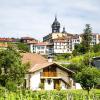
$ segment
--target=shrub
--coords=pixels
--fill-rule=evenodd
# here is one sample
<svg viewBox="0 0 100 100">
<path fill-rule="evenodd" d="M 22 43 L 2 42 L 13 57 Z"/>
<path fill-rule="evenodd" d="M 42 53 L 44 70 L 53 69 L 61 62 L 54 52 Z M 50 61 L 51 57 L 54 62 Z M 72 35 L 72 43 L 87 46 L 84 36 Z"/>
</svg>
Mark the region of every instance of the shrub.
<svg viewBox="0 0 100 100">
<path fill-rule="evenodd" d="M 11 91 L 16 91 L 17 89 L 17 85 L 13 82 L 12 81 L 8 81 L 6 84 L 6 88 Z"/>
</svg>

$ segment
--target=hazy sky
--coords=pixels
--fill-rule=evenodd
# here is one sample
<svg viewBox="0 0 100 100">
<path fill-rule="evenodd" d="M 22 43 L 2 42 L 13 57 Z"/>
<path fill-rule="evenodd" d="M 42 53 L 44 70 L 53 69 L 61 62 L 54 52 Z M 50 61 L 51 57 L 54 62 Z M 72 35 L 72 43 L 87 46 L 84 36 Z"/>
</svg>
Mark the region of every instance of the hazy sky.
<svg viewBox="0 0 100 100">
<path fill-rule="evenodd" d="M 76 34 L 78 33 L 82 33 L 84 28 L 85 24 L 90 23 L 93 29 L 93 32 L 98 33 L 100 33 L 100 0 L 0 0 L 0 37 L 18 37 L 27 36 L 31 36 L 38 39 L 42 39 L 42 37 L 50 33 L 51 33 L 51 25 L 54 20 L 55 14 L 57 14 L 58 21 L 61 23 L 61 30 L 62 32 L 62 27 L 65 26 L 67 32 Z"/>
</svg>

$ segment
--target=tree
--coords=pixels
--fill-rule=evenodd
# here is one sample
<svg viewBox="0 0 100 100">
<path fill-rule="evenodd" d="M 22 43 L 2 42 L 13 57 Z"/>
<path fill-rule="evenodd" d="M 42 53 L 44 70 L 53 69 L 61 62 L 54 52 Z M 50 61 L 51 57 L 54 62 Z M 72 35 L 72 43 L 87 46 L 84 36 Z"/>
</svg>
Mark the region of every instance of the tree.
<svg viewBox="0 0 100 100">
<path fill-rule="evenodd" d="M 93 50 L 95 53 L 100 51 L 100 44 L 96 44 L 93 46 Z"/>
<path fill-rule="evenodd" d="M 97 69 L 92 67 L 87 66 L 83 69 L 82 70 L 82 71 L 77 73 L 76 76 L 76 78 L 75 78 L 77 82 L 81 84 L 82 88 L 88 91 L 89 94 L 89 91 L 99 83 L 100 77 L 100 70 Z"/>
<path fill-rule="evenodd" d="M 81 71 L 83 67 L 84 66 L 82 66 L 78 64 L 70 63 L 72 64 L 67 65 L 66 67 L 71 70 L 75 72 L 76 73 Z"/>
<path fill-rule="evenodd" d="M 80 55 L 80 54 L 84 54 L 86 51 L 83 45 L 82 44 L 81 42 L 80 44 L 76 44 L 74 48 L 75 48 L 72 53 L 74 57 L 75 56 Z"/>
<path fill-rule="evenodd" d="M 13 83 L 17 86 L 21 84 L 22 84 L 23 80 L 24 80 L 24 76 L 27 70 L 27 65 L 26 64 L 22 64 L 21 60 L 21 56 L 20 55 L 16 50 L 11 47 L 9 47 L 5 50 L 0 52 L 0 71 L 1 69 L 0 74 L 0 85 L 4 86 L 5 87 L 9 85 L 7 84 Z"/>
<path fill-rule="evenodd" d="M 28 44 L 24 43 L 17 43 L 17 45 L 18 49 L 22 52 L 29 52 L 29 48 Z"/>
<path fill-rule="evenodd" d="M 86 24 L 85 28 L 86 27 L 84 30 L 84 33 L 82 35 L 82 44 L 85 51 L 86 52 L 88 52 L 90 49 L 90 45 L 92 38 L 92 29 L 89 24 Z"/>
</svg>

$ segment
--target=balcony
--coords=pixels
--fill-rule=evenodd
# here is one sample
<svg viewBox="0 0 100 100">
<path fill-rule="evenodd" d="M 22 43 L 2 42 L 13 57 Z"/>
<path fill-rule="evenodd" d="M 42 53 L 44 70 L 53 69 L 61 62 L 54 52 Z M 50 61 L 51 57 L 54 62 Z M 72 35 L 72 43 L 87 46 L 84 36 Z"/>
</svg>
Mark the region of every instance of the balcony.
<svg viewBox="0 0 100 100">
<path fill-rule="evenodd" d="M 62 77 L 58 76 L 58 73 L 56 72 L 42 72 L 41 71 L 40 76 L 42 79 L 48 78 L 59 79 Z"/>
</svg>

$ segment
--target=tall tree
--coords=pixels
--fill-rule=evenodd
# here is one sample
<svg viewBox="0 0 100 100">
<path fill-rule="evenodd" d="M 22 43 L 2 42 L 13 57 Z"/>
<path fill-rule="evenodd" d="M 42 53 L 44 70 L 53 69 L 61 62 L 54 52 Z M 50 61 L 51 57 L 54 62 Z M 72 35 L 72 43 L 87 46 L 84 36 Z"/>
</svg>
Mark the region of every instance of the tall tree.
<svg viewBox="0 0 100 100">
<path fill-rule="evenodd" d="M 27 69 L 27 65 L 22 64 L 21 60 L 21 56 L 20 55 L 16 50 L 11 47 L 9 47 L 5 50 L 0 52 L 0 71 L 1 69 L 0 74 L 0 85 L 4 86 L 8 85 L 6 84 L 10 82 L 16 84 L 16 86 L 20 85 L 23 81 L 25 73 L 26 73 Z"/>
<path fill-rule="evenodd" d="M 85 28 L 86 27 L 84 30 L 84 32 L 82 36 L 82 44 L 84 48 L 85 52 L 88 52 L 90 48 L 90 44 L 92 39 L 92 27 L 91 29 L 90 24 L 86 24 Z"/>
</svg>

